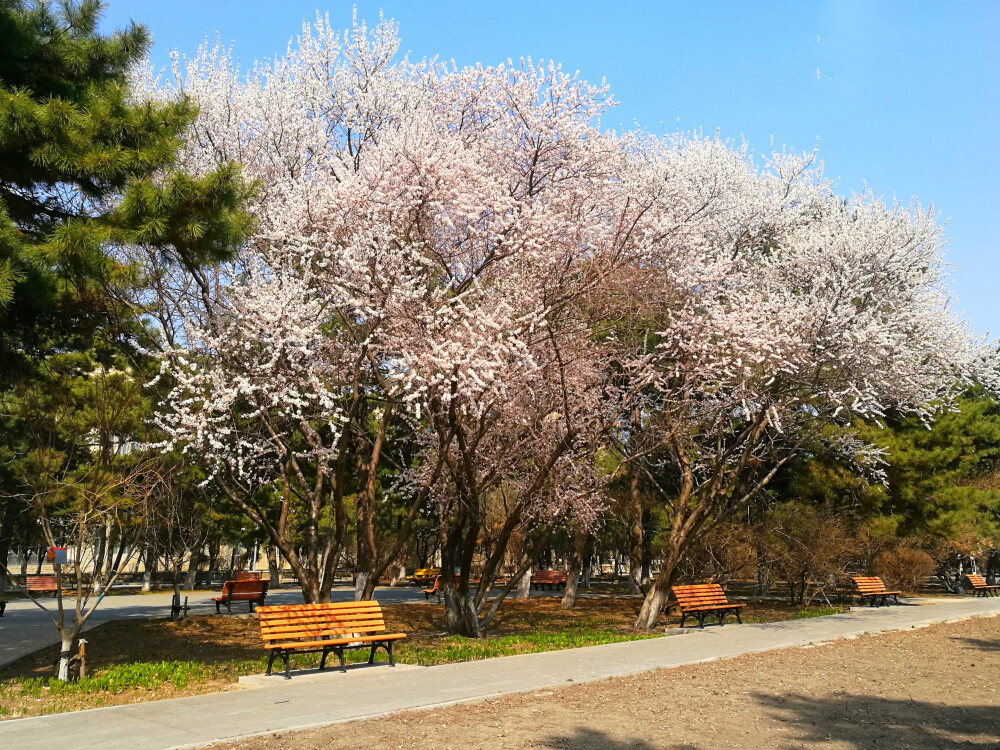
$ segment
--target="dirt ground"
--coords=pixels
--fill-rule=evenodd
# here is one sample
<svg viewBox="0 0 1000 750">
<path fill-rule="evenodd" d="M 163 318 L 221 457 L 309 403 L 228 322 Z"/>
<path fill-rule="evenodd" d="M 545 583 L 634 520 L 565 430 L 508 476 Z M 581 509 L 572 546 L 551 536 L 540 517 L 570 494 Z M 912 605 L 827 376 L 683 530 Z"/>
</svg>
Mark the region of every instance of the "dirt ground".
<svg viewBox="0 0 1000 750">
<path fill-rule="evenodd" d="M 752 655 L 708 664 L 664 670 L 629 677 L 360 722 L 354 722 L 306 732 L 269 736 L 213 747 L 217 750 L 286 750 L 422 748 L 473 750 L 479 748 L 558 748 L 564 750 L 690 750 L 705 748 L 891 748 L 923 750 L 956 747 L 1000 747 L 1000 616 L 900 632 L 864 636 L 823 645 Z"/>
</svg>

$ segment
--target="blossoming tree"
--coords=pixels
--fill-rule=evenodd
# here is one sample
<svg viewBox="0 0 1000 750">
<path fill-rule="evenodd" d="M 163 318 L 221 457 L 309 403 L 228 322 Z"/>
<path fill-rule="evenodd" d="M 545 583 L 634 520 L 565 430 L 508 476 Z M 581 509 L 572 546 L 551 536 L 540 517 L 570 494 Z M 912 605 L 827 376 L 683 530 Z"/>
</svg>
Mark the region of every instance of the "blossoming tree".
<svg viewBox="0 0 1000 750">
<path fill-rule="evenodd" d="M 236 261 L 204 274 L 180 268 L 160 285 L 162 327 L 173 334 L 162 364 L 172 390 L 159 419 L 171 442 L 199 455 L 226 496 L 267 533 L 296 572 L 308 601 L 324 600 L 346 539 L 351 501 L 357 530 L 357 597 L 369 597 L 421 511 L 439 519 L 448 627 L 476 637 L 530 563 L 530 554 L 498 597 L 488 598 L 512 538 L 543 541 L 555 523 L 587 529 L 600 520 L 602 474 L 594 456 L 614 451 L 623 470 L 661 498 L 671 522 L 661 570 L 636 625 L 651 628 L 664 604 L 679 561 L 692 541 L 761 491 L 785 462 L 806 450 L 828 450 L 871 466 L 879 456 L 839 427 L 895 408 L 930 418 L 969 375 L 977 354 L 968 333 L 951 313 L 934 214 L 887 205 L 867 194 L 842 200 L 809 157 L 776 155 L 760 169 L 744 149 L 702 136 L 665 138 L 601 131 L 600 117 L 610 102 L 608 91 L 550 66 L 528 63 L 461 69 L 395 59 L 399 42 L 393 24 L 358 25 L 341 37 L 321 18 L 280 58 L 241 74 L 224 49 L 207 47 L 163 88 L 149 76 L 138 81 L 146 94 L 191 96 L 201 107 L 183 158 L 194 173 L 237 161 L 258 184 L 257 230 Z M 381 551 L 373 529 L 380 499 L 390 490 L 406 498 L 402 532 Z M 379 473 L 400 423 L 416 448 L 392 487 L 380 486 Z M 505 508 L 487 550 L 479 549 L 490 508 Z M 290 540 L 290 524 L 303 531 L 301 551 Z M 469 585 L 478 553 L 479 588 Z"/>
</svg>

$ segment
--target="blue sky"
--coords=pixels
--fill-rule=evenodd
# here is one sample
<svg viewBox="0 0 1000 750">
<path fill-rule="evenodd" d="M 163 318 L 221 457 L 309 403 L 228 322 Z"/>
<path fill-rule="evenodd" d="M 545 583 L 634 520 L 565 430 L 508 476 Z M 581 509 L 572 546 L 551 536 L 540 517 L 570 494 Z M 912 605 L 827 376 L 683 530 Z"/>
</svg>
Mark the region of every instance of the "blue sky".
<svg viewBox="0 0 1000 750">
<path fill-rule="evenodd" d="M 170 48 L 192 55 L 201 39 L 219 34 L 245 63 L 283 52 L 290 38 L 321 9 L 336 26 L 349 27 L 353 7 L 372 24 L 380 11 L 399 22 L 402 46 L 414 60 L 434 56 L 460 64 L 493 63 L 523 56 L 557 61 L 594 82 L 606 78 L 619 105 L 603 121 L 617 130 L 638 125 L 656 131 L 700 129 L 734 139 L 746 138 L 754 152 L 768 152 L 772 144 L 809 152 L 817 146 L 829 177 L 838 178 L 842 194 L 869 187 L 882 196 L 933 203 L 951 239 L 947 259 L 956 266 L 951 286 L 975 332 L 1000 334 L 1000 234 L 995 223 L 1000 214 L 1000 3 L 989 0 L 954 2 L 861 2 L 857 0 L 810 2 L 517 2 L 348 2 L 237 0 L 110 0 L 104 22 L 107 29 L 123 25 L 131 18 L 150 27 L 154 37 L 153 62 L 165 65 Z"/>
</svg>

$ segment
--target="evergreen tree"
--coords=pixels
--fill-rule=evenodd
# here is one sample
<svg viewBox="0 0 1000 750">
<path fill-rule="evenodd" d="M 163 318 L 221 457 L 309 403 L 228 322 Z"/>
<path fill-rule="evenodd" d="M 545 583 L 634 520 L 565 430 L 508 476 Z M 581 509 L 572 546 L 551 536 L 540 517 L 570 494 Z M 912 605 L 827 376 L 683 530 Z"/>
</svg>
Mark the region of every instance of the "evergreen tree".
<svg viewBox="0 0 1000 750">
<path fill-rule="evenodd" d="M 118 250 L 126 244 L 139 243 L 161 246 L 176 254 L 179 261 L 193 266 L 225 257 L 245 234 L 249 220 L 240 207 L 247 191 L 233 165 L 198 178 L 173 170 L 182 135 L 197 112 L 189 101 L 154 102 L 133 100 L 128 73 L 147 51 L 150 34 L 137 24 L 107 36 L 96 31 L 102 5 L 96 0 L 58 3 L 0 0 L 0 390 L 27 376 L 49 352 L 86 349 L 109 341 L 122 342 L 115 291 L 137 281 L 137 272 Z"/>
<path fill-rule="evenodd" d="M 96 473 L 87 433 L 65 428 L 87 418 L 86 401 L 65 401 L 67 381 L 85 390 L 96 378 L 119 372 L 140 383 L 145 381 L 137 341 L 144 336 L 143 310 L 126 301 L 143 283 L 141 270 L 129 260 L 128 248 L 141 245 L 161 253 L 164 261 L 195 268 L 227 258 L 250 231 L 250 217 L 242 208 L 250 190 L 233 164 L 196 176 L 176 168 L 183 135 L 198 112 L 188 100 L 146 101 L 135 97 L 129 74 L 149 49 L 150 33 L 137 23 L 107 36 L 97 31 L 103 5 L 97 1 L 0 0 L 0 563 L 5 565 L 15 523 L 27 506 L 37 508 L 41 491 L 25 478 L 46 475 L 32 425 L 30 404 L 69 403 L 68 421 L 52 433 L 60 438 L 46 456 L 58 466 L 59 493 L 71 508 L 86 495 L 79 477 L 118 472 L 118 462 L 107 460 Z M 3 599 L 4 581 L 0 574 L 0 595 Z"/>
<path fill-rule="evenodd" d="M 966 548 L 1000 545 L 1000 403 L 981 390 L 974 390 L 958 401 L 958 410 L 943 414 L 930 427 L 915 419 L 887 419 L 883 425 L 859 424 L 862 437 L 886 450 L 885 484 L 868 481 L 844 467 L 829 455 L 820 454 L 794 465 L 772 489 L 772 500 L 804 499 L 842 510 L 849 510 L 875 527 L 900 536 L 918 536 L 933 544 L 954 543 Z"/>
</svg>

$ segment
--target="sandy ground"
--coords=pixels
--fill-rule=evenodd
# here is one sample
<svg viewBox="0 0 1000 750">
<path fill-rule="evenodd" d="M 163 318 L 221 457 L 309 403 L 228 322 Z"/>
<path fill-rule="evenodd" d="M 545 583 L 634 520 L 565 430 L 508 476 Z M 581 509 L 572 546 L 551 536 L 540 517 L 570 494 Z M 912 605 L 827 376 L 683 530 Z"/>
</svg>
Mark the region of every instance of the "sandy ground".
<svg viewBox="0 0 1000 750">
<path fill-rule="evenodd" d="M 558 748 L 566 750 L 630 750 L 717 748 L 903 748 L 1000 747 L 1000 616 L 844 640 L 823 645 L 745 656 L 734 659 L 421 712 L 409 712 L 375 720 L 341 724 L 319 730 L 263 737 L 213 747 L 246 750 L 289 750 L 415 748 L 470 750 L 477 748 Z"/>
</svg>

